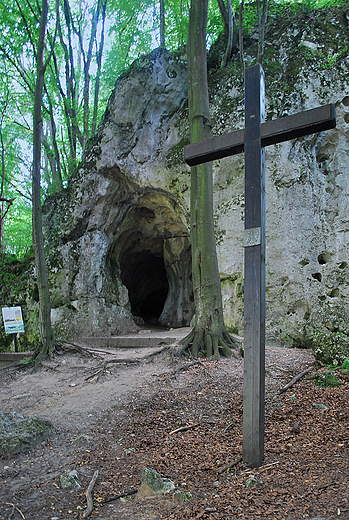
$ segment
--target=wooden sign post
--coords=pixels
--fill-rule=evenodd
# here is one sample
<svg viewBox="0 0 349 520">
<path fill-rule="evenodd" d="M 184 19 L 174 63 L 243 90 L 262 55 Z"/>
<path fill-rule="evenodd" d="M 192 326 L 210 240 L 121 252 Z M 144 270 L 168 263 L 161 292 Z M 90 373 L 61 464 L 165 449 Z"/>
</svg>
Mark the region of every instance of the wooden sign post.
<svg viewBox="0 0 349 520">
<path fill-rule="evenodd" d="M 245 259 L 244 286 L 244 361 L 243 416 L 243 462 L 252 467 L 257 467 L 262 463 L 264 456 L 265 375 L 265 170 L 264 147 L 291 139 L 330 129 L 336 127 L 335 109 L 333 105 L 328 105 L 264 123 L 265 106 L 264 101 L 264 74 L 262 66 L 258 64 L 245 70 L 245 129 L 189 145 L 184 148 L 184 160 L 191 166 L 245 152 L 245 228 L 244 237 Z"/>
</svg>

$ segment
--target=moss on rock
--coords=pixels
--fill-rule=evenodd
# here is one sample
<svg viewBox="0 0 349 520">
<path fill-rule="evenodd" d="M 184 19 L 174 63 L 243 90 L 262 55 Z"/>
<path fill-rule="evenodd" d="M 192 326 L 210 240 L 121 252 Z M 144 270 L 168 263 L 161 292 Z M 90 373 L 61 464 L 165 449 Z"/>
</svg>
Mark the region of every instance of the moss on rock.
<svg viewBox="0 0 349 520">
<path fill-rule="evenodd" d="M 40 442 L 46 439 L 53 429 L 52 424 L 48 420 L 39 418 L 35 416 L 29 417 L 25 417 L 15 412 L 9 413 L 0 412 L 0 458 L 5 459 L 10 459 L 22 452 L 30 450 Z"/>
</svg>

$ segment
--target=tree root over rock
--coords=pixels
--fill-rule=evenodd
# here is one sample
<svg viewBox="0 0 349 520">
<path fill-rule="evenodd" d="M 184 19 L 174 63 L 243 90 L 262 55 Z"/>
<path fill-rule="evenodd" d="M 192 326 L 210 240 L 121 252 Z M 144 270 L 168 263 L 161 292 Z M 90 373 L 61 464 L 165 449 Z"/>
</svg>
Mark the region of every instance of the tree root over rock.
<svg viewBox="0 0 349 520">
<path fill-rule="evenodd" d="M 119 358 L 107 360 L 104 361 L 100 369 L 99 369 L 89 376 L 84 379 L 87 380 L 94 380 L 95 377 L 98 382 L 101 375 L 105 374 L 108 364 L 136 364 L 148 360 L 156 355 L 160 354 L 164 351 L 169 349 L 168 344 L 160 349 L 138 359 L 128 358 Z"/>
<path fill-rule="evenodd" d="M 222 356 L 227 358 L 232 356 L 238 359 L 239 355 L 234 350 L 238 348 L 238 342 L 233 338 L 230 335 L 224 327 L 219 333 L 207 332 L 204 330 L 197 330 L 196 327 L 181 341 L 182 346 L 180 350 L 180 355 L 188 356 L 193 358 L 202 357 L 212 360 L 219 360 Z"/>
<path fill-rule="evenodd" d="M 81 346 L 74 343 L 61 343 L 56 346 L 56 352 L 59 351 L 67 352 L 72 353 L 77 353 L 83 356 L 88 357 L 93 357 L 95 354 L 88 349 L 81 347 Z"/>
</svg>

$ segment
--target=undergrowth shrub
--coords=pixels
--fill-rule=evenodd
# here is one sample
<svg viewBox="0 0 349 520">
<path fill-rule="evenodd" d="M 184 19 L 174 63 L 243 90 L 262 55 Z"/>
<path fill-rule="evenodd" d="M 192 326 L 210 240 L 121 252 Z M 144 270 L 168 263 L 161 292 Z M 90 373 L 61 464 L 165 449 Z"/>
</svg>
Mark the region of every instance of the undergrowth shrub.
<svg viewBox="0 0 349 520">
<path fill-rule="evenodd" d="M 327 388 L 333 388 L 341 385 L 341 381 L 338 379 L 338 375 L 333 371 L 335 370 L 329 370 L 324 373 L 311 375 L 310 378 L 317 386 Z"/>
<path fill-rule="evenodd" d="M 332 332 L 327 329 L 324 329 L 317 331 L 313 334 L 312 343 L 312 349 L 316 360 L 321 364 L 325 366 L 329 366 L 338 367 L 343 364 L 346 358 L 349 358 L 349 337 L 348 335 L 338 331 Z"/>
</svg>

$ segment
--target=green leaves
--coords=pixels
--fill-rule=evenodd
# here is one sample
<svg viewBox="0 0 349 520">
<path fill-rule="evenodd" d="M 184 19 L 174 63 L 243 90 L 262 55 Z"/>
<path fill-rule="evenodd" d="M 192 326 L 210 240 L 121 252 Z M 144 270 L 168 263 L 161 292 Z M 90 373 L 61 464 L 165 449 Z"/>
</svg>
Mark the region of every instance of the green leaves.
<svg viewBox="0 0 349 520">
<path fill-rule="evenodd" d="M 333 388 L 341 385 L 341 381 L 338 378 L 338 376 L 333 370 L 329 370 L 325 372 L 324 373 L 311 375 L 310 378 L 317 386 L 325 388 Z"/>
<path fill-rule="evenodd" d="M 339 368 L 343 369 L 343 373 L 348 374 L 349 374 L 349 358 L 346 358 L 342 364 Z"/>
</svg>

